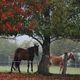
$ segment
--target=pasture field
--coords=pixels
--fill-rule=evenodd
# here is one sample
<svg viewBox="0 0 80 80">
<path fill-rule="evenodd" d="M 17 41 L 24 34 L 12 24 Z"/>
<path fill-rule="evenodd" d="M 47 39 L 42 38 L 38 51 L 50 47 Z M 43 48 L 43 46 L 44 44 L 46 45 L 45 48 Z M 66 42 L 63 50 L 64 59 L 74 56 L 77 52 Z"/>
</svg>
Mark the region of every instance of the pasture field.
<svg viewBox="0 0 80 80">
<path fill-rule="evenodd" d="M 27 73 L 27 65 L 22 65 L 21 68 L 21 72 L 23 73 L 14 72 L 10 74 L 11 73 L 7 73 L 10 72 L 10 68 L 12 67 L 8 66 L 0 66 L 0 80 L 80 80 L 80 68 L 71 68 L 69 67 L 67 71 L 67 74 L 69 75 L 62 75 L 59 71 L 59 67 L 55 66 L 51 66 L 50 68 L 50 72 L 55 74 L 49 75 L 43 75 L 36 73 L 35 73 L 37 70 L 37 65 L 34 65 L 34 69 L 34 73 Z"/>
<path fill-rule="evenodd" d="M 76 75 L 74 74 L 79 75 L 80 75 L 80 68 L 72 67 L 68 67 L 67 70 L 67 74 L 71 74 Z M 51 74 L 52 73 L 57 74 L 61 74 L 60 68 L 57 66 L 51 66 L 49 70 Z M 10 70 L 11 66 L 0 66 L 0 72 L 10 72 Z M 21 65 L 20 68 L 22 73 L 27 73 L 27 65 Z M 38 71 L 37 70 L 37 65 L 34 65 L 33 68 L 34 72 Z"/>
</svg>

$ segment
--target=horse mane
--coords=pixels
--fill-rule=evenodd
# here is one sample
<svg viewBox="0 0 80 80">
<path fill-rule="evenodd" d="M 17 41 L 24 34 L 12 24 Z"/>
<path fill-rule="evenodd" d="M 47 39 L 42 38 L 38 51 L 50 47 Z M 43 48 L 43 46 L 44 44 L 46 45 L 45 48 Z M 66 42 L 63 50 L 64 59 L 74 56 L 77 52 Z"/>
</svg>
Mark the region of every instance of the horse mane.
<svg viewBox="0 0 80 80">
<path fill-rule="evenodd" d="M 68 52 L 67 54 L 69 58 L 70 54 L 74 55 L 73 54 L 75 53 L 71 52 Z M 64 59 L 65 54 L 63 54 L 60 56 Z"/>
<path fill-rule="evenodd" d="M 73 56 L 73 52 L 69 52 L 68 55 L 68 57 L 71 53 Z"/>
</svg>

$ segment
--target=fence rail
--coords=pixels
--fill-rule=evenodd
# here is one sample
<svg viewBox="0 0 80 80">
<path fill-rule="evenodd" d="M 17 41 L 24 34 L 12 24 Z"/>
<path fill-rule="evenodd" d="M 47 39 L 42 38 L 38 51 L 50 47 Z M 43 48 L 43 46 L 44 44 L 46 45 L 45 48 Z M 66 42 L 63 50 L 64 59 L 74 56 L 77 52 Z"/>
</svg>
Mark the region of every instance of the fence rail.
<svg viewBox="0 0 80 80">
<path fill-rule="evenodd" d="M 0 65 L 4 64 L 8 64 L 7 65 L 12 63 L 13 62 L 19 62 L 21 61 L 17 61 L 9 60 L 7 61 L 0 61 Z M 77 63 L 68 63 L 67 66 L 70 67 L 80 67 L 80 62 L 79 64 Z M 23 61 L 25 60 L 23 60 L 22 59 L 21 64 L 27 64 L 27 60 Z M 33 64 L 39 64 L 39 61 L 33 61 Z M 54 64 L 51 65 L 56 66 Z"/>
<path fill-rule="evenodd" d="M 12 64 L 13 58 L 9 56 L 8 56 L 6 60 L 3 58 L 2 57 L 2 61 L 0 58 L 0 72 L 9 72 L 11 67 L 11 62 Z M 75 62 L 75 63 L 68 64 L 67 67 L 68 65 L 67 70 L 67 74 L 80 74 L 80 62 L 78 63 Z M 51 73 L 61 74 L 60 69 L 60 67 L 59 66 L 51 65 L 49 69 Z M 22 72 L 27 72 L 27 61 L 21 61 L 21 63 L 20 68 Z M 34 60 L 33 63 L 34 72 L 36 72 L 38 68 L 39 61 Z M 16 62 L 17 62 L 17 61 L 16 60 Z"/>
</svg>

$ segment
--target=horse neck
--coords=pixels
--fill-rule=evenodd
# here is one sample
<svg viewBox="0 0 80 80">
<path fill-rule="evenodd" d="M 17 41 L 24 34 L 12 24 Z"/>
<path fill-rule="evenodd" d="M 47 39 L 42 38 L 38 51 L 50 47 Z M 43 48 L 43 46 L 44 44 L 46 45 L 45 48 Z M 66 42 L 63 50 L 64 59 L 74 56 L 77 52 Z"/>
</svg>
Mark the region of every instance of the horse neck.
<svg viewBox="0 0 80 80">
<path fill-rule="evenodd" d="M 69 53 L 68 52 L 68 56 L 67 60 L 70 60 L 71 58 L 69 55 L 71 54 Z"/>
<path fill-rule="evenodd" d="M 67 60 L 68 60 L 72 59 L 69 57 L 70 53 L 68 53 Z M 63 60 L 65 56 L 65 55 L 64 54 L 60 56 Z"/>
<path fill-rule="evenodd" d="M 68 60 L 72 59 L 68 56 L 67 60 Z"/>
<path fill-rule="evenodd" d="M 28 49 L 30 55 L 34 55 L 34 47 L 31 47 L 29 48 Z"/>
</svg>

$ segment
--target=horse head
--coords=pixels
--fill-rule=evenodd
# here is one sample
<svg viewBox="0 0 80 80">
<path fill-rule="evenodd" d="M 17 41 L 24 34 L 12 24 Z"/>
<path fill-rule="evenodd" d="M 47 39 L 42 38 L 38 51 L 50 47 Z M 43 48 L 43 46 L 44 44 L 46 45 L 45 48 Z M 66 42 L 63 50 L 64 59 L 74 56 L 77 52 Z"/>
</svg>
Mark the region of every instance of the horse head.
<svg viewBox="0 0 80 80">
<path fill-rule="evenodd" d="M 68 59 L 71 59 L 75 61 L 75 57 L 73 52 L 69 52 L 71 53 L 68 53 Z"/>
</svg>

